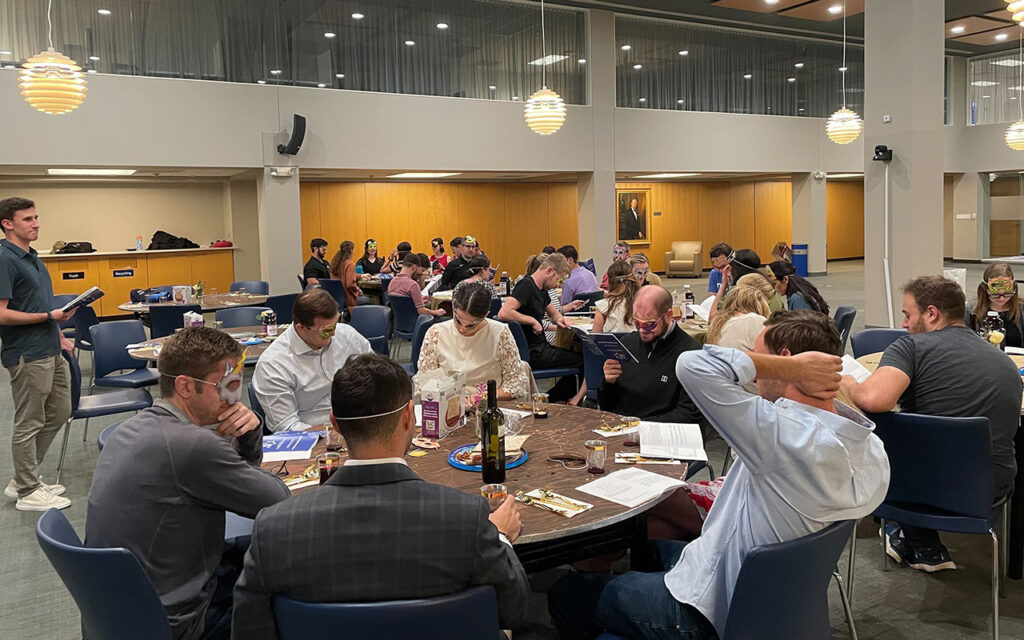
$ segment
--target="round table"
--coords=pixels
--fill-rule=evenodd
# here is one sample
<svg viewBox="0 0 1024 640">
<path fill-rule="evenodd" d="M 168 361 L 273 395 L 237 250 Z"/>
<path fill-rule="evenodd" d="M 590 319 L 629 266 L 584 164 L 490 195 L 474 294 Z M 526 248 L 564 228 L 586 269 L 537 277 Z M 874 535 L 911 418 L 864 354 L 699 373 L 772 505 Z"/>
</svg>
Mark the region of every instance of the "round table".
<svg viewBox="0 0 1024 640">
<path fill-rule="evenodd" d="M 605 424 L 619 423 L 620 416 L 595 410 L 561 405 L 550 405 L 548 419 L 524 418 L 523 435 L 530 435 L 524 446 L 530 457 L 522 466 L 507 470 L 505 484 L 511 493 L 546 488 L 570 498 L 592 504 L 593 508 L 569 518 L 531 506 L 518 504 L 522 520 L 522 532 L 514 545 L 525 567 L 529 562 L 532 570 L 596 555 L 593 550 L 623 548 L 646 540 L 645 512 L 662 501 L 667 494 L 631 508 L 578 491 L 577 487 L 604 476 L 589 474 L 586 469 L 567 470 L 558 462 L 549 461 L 547 457 L 558 454 L 574 454 L 585 456 L 584 440 L 603 439 L 608 444 L 605 475 L 632 465 L 614 463 L 614 452 L 638 452 L 638 448 L 623 446 L 624 436 L 599 436 L 591 430 Z M 483 483 L 480 472 L 458 470 L 447 463 L 448 454 L 455 448 L 475 441 L 475 418 L 471 417 L 467 424 L 439 441 L 440 447 L 419 457 L 406 455 L 407 463 L 422 479 L 477 495 Z M 644 470 L 678 479 L 684 478 L 688 466 L 682 465 L 640 465 Z M 311 464 L 311 460 L 297 460 L 285 463 L 289 474 L 300 473 Z M 264 469 L 275 470 L 281 468 L 281 463 L 266 463 Z M 314 450 L 314 456 L 325 450 L 322 440 Z M 505 408 L 516 409 L 515 402 L 501 403 Z M 295 491 L 314 490 L 316 486 Z"/>
<path fill-rule="evenodd" d="M 202 312 L 210 312 L 240 306 L 260 306 L 264 305 L 268 297 L 263 295 L 229 293 L 227 294 L 215 294 L 207 295 L 190 304 L 196 304 L 200 305 Z M 149 308 L 153 306 L 169 306 L 182 303 L 169 302 L 153 303 L 129 303 L 118 305 L 119 310 L 141 314 L 148 313 Z"/>
<path fill-rule="evenodd" d="M 268 341 L 264 331 L 264 326 L 255 326 L 235 327 L 222 330 L 231 335 L 236 337 L 243 334 L 252 334 L 258 338 L 262 338 L 264 342 L 247 346 L 242 349 L 248 348 L 246 360 L 247 365 L 255 363 L 276 337 L 272 338 Z M 159 349 L 172 335 L 146 341 L 146 346 L 128 350 L 129 355 L 135 359 L 151 361 L 157 361 L 159 354 Z M 287 329 L 289 325 L 279 325 L 278 337 Z"/>
</svg>

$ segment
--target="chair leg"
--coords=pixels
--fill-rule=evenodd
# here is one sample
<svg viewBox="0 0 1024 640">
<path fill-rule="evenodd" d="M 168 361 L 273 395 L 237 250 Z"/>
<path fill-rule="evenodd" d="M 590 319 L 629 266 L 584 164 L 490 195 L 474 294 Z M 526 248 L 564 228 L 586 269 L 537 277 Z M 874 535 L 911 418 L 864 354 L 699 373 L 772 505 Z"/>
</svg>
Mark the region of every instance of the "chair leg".
<svg viewBox="0 0 1024 640">
<path fill-rule="evenodd" d="M 724 475 L 727 473 L 731 456 L 732 448 L 728 447 L 723 460 L 722 469 L 722 474 Z"/>
<path fill-rule="evenodd" d="M 847 596 L 851 610 L 853 606 L 854 584 L 855 564 L 857 535 L 857 521 L 854 526 L 851 535 L 848 561 L 847 580 L 847 588 L 848 594 Z"/>
<path fill-rule="evenodd" d="M 881 546 L 883 561 L 883 571 L 889 571 L 888 560 L 888 555 L 886 551 L 886 520 L 883 518 L 881 518 Z"/>
<path fill-rule="evenodd" d="M 86 418 L 85 425 L 84 425 L 82 441 L 84 442 L 87 440 L 87 436 L 88 428 L 89 418 Z"/>
<path fill-rule="evenodd" d="M 848 592 L 844 585 L 842 578 L 838 571 L 833 572 L 833 576 L 836 582 L 840 596 L 852 640 L 858 640 L 852 613 L 852 606 Z"/>
<path fill-rule="evenodd" d="M 1009 554 L 1008 553 L 1008 542 L 1009 538 L 1008 531 L 1008 521 L 1010 514 L 1010 507 L 1009 500 L 1006 500 L 1002 506 L 1000 540 L 1001 545 L 1000 554 L 1000 571 L 999 594 L 1000 598 L 1006 598 L 1005 587 L 1007 578 Z"/>
<path fill-rule="evenodd" d="M 69 438 L 70 430 L 73 420 L 73 418 L 69 418 L 64 427 L 64 433 L 62 441 L 62 445 L 58 462 L 55 484 L 60 484 L 60 482 L 66 450 Z"/>
<path fill-rule="evenodd" d="M 1001 562 L 1000 564 L 999 540 L 994 531 L 990 528 L 989 532 L 992 538 L 993 545 L 992 584 L 993 622 L 992 623 L 992 633 L 993 640 L 999 640 L 999 618 L 1000 582 L 999 578 Z"/>
</svg>

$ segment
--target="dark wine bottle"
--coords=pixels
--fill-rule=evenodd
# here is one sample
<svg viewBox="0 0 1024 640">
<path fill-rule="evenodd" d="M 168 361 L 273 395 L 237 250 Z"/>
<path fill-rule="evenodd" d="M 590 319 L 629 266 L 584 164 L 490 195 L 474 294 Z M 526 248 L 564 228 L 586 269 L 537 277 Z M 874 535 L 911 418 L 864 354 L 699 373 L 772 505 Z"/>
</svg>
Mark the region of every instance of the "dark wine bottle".
<svg viewBox="0 0 1024 640">
<path fill-rule="evenodd" d="M 482 476 L 484 484 L 503 483 L 505 479 L 504 415 L 497 405 L 497 389 L 495 380 L 489 380 L 487 384 L 487 408 L 479 414 L 479 418 L 482 456 Z"/>
</svg>

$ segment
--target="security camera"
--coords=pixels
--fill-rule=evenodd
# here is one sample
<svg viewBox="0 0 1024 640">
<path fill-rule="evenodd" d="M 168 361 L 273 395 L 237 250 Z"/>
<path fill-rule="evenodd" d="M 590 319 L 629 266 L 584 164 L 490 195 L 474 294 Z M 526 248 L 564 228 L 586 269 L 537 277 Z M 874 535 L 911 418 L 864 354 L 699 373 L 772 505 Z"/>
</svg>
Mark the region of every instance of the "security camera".
<svg viewBox="0 0 1024 640">
<path fill-rule="evenodd" d="M 873 161 L 890 162 L 893 158 L 893 150 L 888 148 L 886 145 L 877 145 L 874 149 Z"/>
</svg>

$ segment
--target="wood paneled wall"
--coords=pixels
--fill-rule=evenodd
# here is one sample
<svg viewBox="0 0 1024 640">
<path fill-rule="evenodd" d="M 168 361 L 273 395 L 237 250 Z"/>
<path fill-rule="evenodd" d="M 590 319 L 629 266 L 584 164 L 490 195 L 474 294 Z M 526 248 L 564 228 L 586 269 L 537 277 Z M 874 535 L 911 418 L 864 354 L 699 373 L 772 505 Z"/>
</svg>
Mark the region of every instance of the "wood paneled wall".
<svg viewBox="0 0 1024 640">
<path fill-rule="evenodd" d="M 864 188 L 862 180 L 847 182 L 828 182 L 826 191 L 827 223 L 827 250 L 829 259 L 864 257 Z"/>
<path fill-rule="evenodd" d="M 410 241 L 415 251 L 430 254 L 430 239 L 440 236 L 447 242 L 454 236 L 470 234 L 475 236 L 495 267 L 499 263 L 512 275 L 522 273 L 526 259 L 546 245 L 578 244 L 577 184 L 573 183 L 463 183 L 446 184 L 426 183 L 321 183 L 307 182 L 300 187 L 303 246 L 307 248 L 311 238 L 322 237 L 330 243 L 328 259 L 344 239 L 356 242 L 356 257 L 361 257 L 365 238 L 375 238 L 384 257 L 401 241 Z"/>
</svg>

